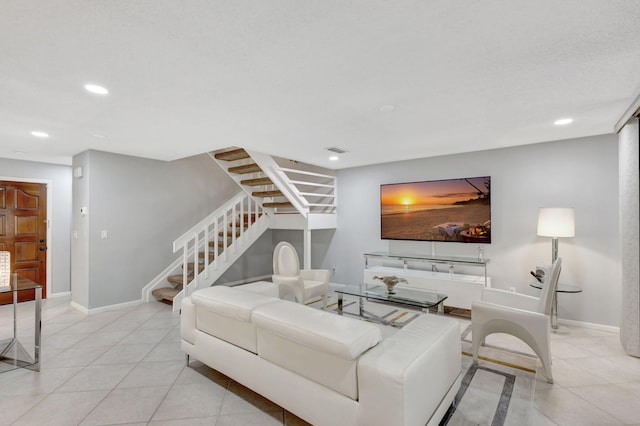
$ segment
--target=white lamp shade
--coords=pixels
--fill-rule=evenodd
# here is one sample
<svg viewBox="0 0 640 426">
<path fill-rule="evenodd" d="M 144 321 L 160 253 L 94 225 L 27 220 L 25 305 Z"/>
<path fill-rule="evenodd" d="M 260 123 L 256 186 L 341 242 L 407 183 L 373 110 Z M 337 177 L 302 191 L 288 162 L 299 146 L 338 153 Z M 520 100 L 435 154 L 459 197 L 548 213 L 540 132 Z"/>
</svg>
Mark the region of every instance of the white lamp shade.
<svg viewBox="0 0 640 426">
<path fill-rule="evenodd" d="M 541 208 L 539 212 L 537 234 L 539 236 L 551 237 L 555 238 L 560 237 L 575 237 L 575 213 L 573 208 Z"/>
</svg>

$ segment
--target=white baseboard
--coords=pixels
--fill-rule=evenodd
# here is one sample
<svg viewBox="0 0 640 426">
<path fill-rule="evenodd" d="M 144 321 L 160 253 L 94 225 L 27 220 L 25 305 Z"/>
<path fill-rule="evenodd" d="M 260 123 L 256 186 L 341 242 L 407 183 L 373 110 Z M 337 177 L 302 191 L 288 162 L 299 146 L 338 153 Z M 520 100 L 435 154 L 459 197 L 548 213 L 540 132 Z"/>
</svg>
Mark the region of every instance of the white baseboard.
<svg viewBox="0 0 640 426">
<path fill-rule="evenodd" d="M 100 307 L 96 308 L 89 309 L 73 301 L 69 304 L 74 308 L 83 313 L 89 315 L 101 312 L 109 311 L 114 310 L 126 308 L 144 303 L 142 299 L 128 302 Z"/>
<path fill-rule="evenodd" d="M 573 320 L 563 319 L 559 319 L 557 324 L 561 324 L 575 326 L 590 329 L 615 333 L 620 333 L 620 328 L 618 327 L 600 324 L 579 321 Z"/>
<path fill-rule="evenodd" d="M 71 295 L 71 292 L 69 291 L 65 292 L 63 292 L 53 293 L 47 296 L 47 298 L 53 298 L 66 297 Z"/>
<path fill-rule="evenodd" d="M 71 301 L 69 305 L 82 313 L 87 314 L 89 313 L 89 309 L 85 308 L 85 307 L 77 303 L 78 302 Z"/>
</svg>

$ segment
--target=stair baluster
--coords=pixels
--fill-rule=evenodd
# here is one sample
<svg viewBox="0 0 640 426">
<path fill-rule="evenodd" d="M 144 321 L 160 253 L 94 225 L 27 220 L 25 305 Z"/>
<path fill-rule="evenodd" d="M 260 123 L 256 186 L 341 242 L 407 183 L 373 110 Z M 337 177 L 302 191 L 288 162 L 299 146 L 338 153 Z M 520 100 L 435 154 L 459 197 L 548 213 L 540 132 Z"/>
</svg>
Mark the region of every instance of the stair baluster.
<svg viewBox="0 0 640 426">
<path fill-rule="evenodd" d="M 195 289 L 212 285 L 234 261 L 238 259 L 247 248 L 251 246 L 268 227 L 268 219 L 261 207 L 256 203 L 244 192 L 240 192 L 222 206 L 217 209 L 200 222 L 174 241 L 173 247 L 174 253 L 182 250 L 181 261 L 175 260 L 176 268 L 183 267 L 181 275 L 171 276 L 172 269 L 166 270 L 153 280 L 154 288 L 147 290 L 159 299 L 173 300 L 174 310 L 179 309 L 182 298 L 192 293 Z M 252 210 L 252 204 L 255 210 L 255 219 L 244 222 L 244 213 Z M 178 286 L 174 290 L 167 287 L 166 281 Z"/>
</svg>

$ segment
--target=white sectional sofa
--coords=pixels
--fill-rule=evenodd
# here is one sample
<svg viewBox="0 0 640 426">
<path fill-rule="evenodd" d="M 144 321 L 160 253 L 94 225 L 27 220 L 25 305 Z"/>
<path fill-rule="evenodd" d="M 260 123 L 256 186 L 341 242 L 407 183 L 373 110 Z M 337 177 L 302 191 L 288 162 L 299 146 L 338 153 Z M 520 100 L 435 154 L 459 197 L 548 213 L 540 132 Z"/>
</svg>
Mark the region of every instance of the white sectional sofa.
<svg viewBox="0 0 640 426">
<path fill-rule="evenodd" d="M 265 295 L 235 288 L 216 286 L 197 291 L 182 302 L 181 333 L 181 346 L 184 352 L 239 382 L 314 425 L 437 425 L 453 401 L 460 386 L 461 376 L 461 350 L 459 326 L 455 320 L 432 314 L 422 315 L 384 340 L 379 327 L 370 323 L 334 314 Z"/>
</svg>

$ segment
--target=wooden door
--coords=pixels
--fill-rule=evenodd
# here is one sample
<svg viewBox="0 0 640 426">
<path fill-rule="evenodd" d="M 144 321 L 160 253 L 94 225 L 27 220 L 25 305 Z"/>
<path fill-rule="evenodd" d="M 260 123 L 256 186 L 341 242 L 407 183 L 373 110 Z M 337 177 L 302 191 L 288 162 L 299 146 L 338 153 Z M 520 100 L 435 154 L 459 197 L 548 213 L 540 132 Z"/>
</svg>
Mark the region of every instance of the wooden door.
<svg viewBox="0 0 640 426">
<path fill-rule="evenodd" d="M 0 181 L 0 250 L 11 252 L 11 271 L 40 284 L 43 286 L 42 296 L 46 298 L 46 255 L 47 245 L 46 238 L 47 234 L 46 195 L 47 188 L 45 184 L 4 181 Z M 24 291 L 19 293 L 19 301 L 34 300 L 34 291 Z M 0 304 L 12 303 L 12 293 L 1 293 L 0 298 Z"/>
</svg>

